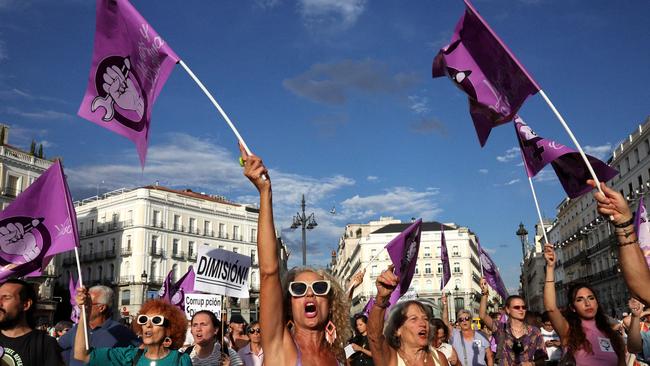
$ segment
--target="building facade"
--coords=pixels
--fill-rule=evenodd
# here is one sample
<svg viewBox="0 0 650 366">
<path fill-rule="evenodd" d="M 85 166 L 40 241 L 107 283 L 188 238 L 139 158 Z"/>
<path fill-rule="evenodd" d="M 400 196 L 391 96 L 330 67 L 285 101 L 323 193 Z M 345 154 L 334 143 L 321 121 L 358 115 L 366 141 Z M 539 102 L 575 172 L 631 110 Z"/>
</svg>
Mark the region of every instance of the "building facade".
<svg viewBox="0 0 650 366">
<path fill-rule="evenodd" d="M 372 221 L 367 224 L 351 224 L 346 226 L 346 230 L 339 242 L 338 249 L 332 265 L 332 274 L 345 284 L 353 274 L 367 267 L 363 282 L 353 293 L 351 313 L 357 313 L 362 311 L 368 300 L 376 295 L 375 281 L 379 274 L 392 263 L 388 254 L 384 249 L 385 245 L 410 225 L 391 218 L 382 218 L 377 221 Z M 481 273 L 476 236 L 467 228 L 452 224 L 444 224 L 444 231 L 448 252 L 452 277 L 443 291 L 448 294 L 451 315 L 449 319 L 455 319 L 456 310 L 467 309 L 478 315 L 478 302 L 474 301 L 475 294 L 481 290 L 479 284 Z M 428 303 L 436 309 L 440 309 L 442 271 L 441 254 L 441 222 L 424 222 L 422 225 L 421 240 L 416 269 L 409 291 L 409 296 L 415 297 Z"/>
<path fill-rule="evenodd" d="M 3 210 L 21 193 L 26 189 L 44 172 L 52 165 L 54 161 L 38 157 L 35 153 L 22 150 L 9 144 L 9 126 L 0 124 L 0 206 Z M 39 300 L 36 313 L 37 323 L 52 323 L 57 301 L 53 299 L 53 291 L 54 266 L 51 262 L 46 268 L 42 276 L 26 278 L 30 282 L 38 286 Z"/>
<path fill-rule="evenodd" d="M 564 273 L 564 281 L 555 285 L 565 291 L 574 282 L 587 282 L 597 291 L 600 303 L 612 315 L 619 315 L 626 310 L 628 300 L 630 296 L 619 269 L 617 257 L 616 238 L 613 233 L 613 227 L 602 217 L 597 212 L 596 204 L 591 194 L 586 194 L 575 199 L 564 198 L 558 206 L 557 221 L 558 238 L 563 258 L 562 269 Z M 650 191 L 650 117 L 618 145 L 607 163 L 619 171 L 619 175 L 613 178 L 608 184 L 623 194 L 629 201 L 631 208 L 635 210 L 641 196 Z"/>
<path fill-rule="evenodd" d="M 550 220 L 546 219 L 543 225 L 536 223 L 534 237 L 532 245 L 528 245 L 527 239 L 525 240 L 526 244 L 526 248 L 523 259 L 521 263 L 521 276 L 520 280 L 521 290 L 521 294 L 525 300 L 529 311 L 544 312 L 543 299 L 543 289 L 545 278 L 545 260 L 543 254 L 543 249 L 545 242 L 543 230 L 547 230 L 547 237 L 549 237 L 553 224 Z"/>
<path fill-rule="evenodd" d="M 75 202 L 80 240 L 79 256 L 85 286 L 101 284 L 114 288 L 116 294 L 115 305 L 122 317 L 128 318 L 136 313 L 145 299 L 156 297 L 167 275 L 171 271 L 175 280 L 187 272 L 190 266 L 196 265 L 198 247 L 203 245 L 228 250 L 251 257 L 253 266 L 249 274 L 250 299 L 231 299 L 227 303 L 230 312 L 240 313 L 247 319 L 257 319 L 259 285 L 259 272 L 257 252 L 257 230 L 258 208 L 231 202 L 222 197 L 184 190 L 175 190 L 156 185 L 132 189 L 123 189 Z M 60 284 L 66 288 L 70 273 L 77 277 L 74 251 L 58 255 L 60 274 Z M 279 255 L 286 271 L 287 254 L 285 247 L 280 245 L 281 251 Z"/>
</svg>

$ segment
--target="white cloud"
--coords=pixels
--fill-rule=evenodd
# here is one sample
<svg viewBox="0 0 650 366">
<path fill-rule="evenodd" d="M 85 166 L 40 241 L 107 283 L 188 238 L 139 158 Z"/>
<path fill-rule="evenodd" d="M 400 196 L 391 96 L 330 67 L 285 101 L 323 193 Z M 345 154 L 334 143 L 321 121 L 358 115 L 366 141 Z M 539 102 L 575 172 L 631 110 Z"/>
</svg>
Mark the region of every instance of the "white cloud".
<svg viewBox="0 0 650 366">
<path fill-rule="evenodd" d="M 366 4 L 366 0 L 299 0 L 299 11 L 306 25 L 310 27 L 322 28 L 323 27 L 331 28 L 346 29 L 355 24 L 360 15 L 364 12 Z"/>
<path fill-rule="evenodd" d="M 377 181 L 378 179 L 378 177 L 376 176 L 369 175 L 371 176 L 367 176 L 366 179 L 368 181 Z"/>
<path fill-rule="evenodd" d="M 386 190 L 384 193 L 362 197 L 358 195 L 352 197 L 345 200 L 341 203 L 342 211 L 346 213 L 349 218 L 359 220 L 363 220 L 388 215 L 400 216 L 404 215 L 411 216 L 416 216 L 431 219 L 443 211 L 433 199 L 440 191 L 436 188 L 431 188 L 422 192 L 416 191 L 408 187 L 395 187 Z"/>
<path fill-rule="evenodd" d="M 35 95 L 25 91 L 15 88 L 8 90 L 0 90 L 0 99 L 24 99 L 32 101 L 38 101 L 55 102 L 63 104 L 69 104 L 68 102 L 62 99 L 47 96 Z"/>
<path fill-rule="evenodd" d="M 613 147 L 611 143 L 604 143 L 606 144 L 595 146 L 590 145 L 584 146 L 584 151 L 588 154 L 598 158 L 599 159 L 604 160 L 608 158 L 612 153 Z"/>
<path fill-rule="evenodd" d="M 519 151 L 520 151 L 519 147 L 514 147 L 507 150 L 504 155 L 496 157 L 497 161 L 502 162 L 507 162 L 511 161 L 518 156 Z"/>
<path fill-rule="evenodd" d="M 488 172 L 488 169 L 483 168 L 478 170 L 480 172 L 478 173 L 484 174 L 488 174 L 489 170 Z"/>
<path fill-rule="evenodd" d="M 557 177 L 551 165 L 547 165 L 544 169 L 539 172 L 533 179 L 536 182 L 544 182 L 553 181 L 557 180 Z"/>
<path fill-rule="evenodd" d="M 510 181 L 500 184 L 494 184 L 495 187 L 504 186 L 509 186 L 517 183 L 520 182 L 520 179 L 518 178 L 514 179 L 511 179 Z"/>
<path fill-rule="evenodd" d="M 9 107 L 5 109 L 7 113 L 15 115 L 26 118 L 37 120 L 65 120 L 73 118 L 71 114 L 63 112 L 52 110 L 26 111 L 20 110 L 13 107 Z"/>
<path fill-rule="evenodd" d="M 431 110 L 430 109 L 428 105 L 428 98 L 416 95 L 410 95 L 412 96 L 408 96 L 409 103 L 409 107 L 414 113 L 419 114 L 423 114 L 427 113 Z"/>
</svg>

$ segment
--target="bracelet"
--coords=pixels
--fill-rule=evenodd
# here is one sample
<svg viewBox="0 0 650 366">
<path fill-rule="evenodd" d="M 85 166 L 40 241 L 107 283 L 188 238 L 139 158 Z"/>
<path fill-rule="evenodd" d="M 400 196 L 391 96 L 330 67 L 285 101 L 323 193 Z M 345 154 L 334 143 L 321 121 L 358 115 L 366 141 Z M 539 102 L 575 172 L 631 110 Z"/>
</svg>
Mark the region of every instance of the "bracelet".
<svg viewBox="0 0 650 366">
<path fill-rule="evenodd" d="M 615 234 L 618 236 L 624 236 L 625 238 L 629 237 L 633 232 L 634 234 L 634 230 L 635 229 L 631 228 L 628 230 L 627 230 L 624 228 L 620 229 L 618 228 L 616 229 L 615 230 Z M 629 228 L 629 225 L 628 226 Z"/>
<path fill-rule="evenodd" d="M 489 291 L 487 292 L 482 292 L 482 296 L 488 296 L 489 295 Z"/>
<path fill-rule="evenodd" d="M 633 224 L 634 222 L 635 214 L 633 213 L 631 218 L 629 220 L 622 223 L 617 224 L 613 222 L 612 223 L 615 228 L 625 228 Z"/>
<path fill-rule="evenodd" d="M 545 280 L 545 282 L 550 282 L 554 283 L 556 281 L 552 280 Z"/>
<path fill-rule="evenodd" d="M 374 306 L 376 306 L 379 308 L 383 309 L 387 309 L 390 305 L 390 300 L 391 299 L 387 298 L 382 302 L 375 302 Z"/>
<path fill-rule="evenodd" d="M 635 244 L 638 244 L 638 241 L 629 241 L 631 242 L 626 242 L 620 243 L 619 242 L 618 247 L 622 247 Z"/>
</svg>

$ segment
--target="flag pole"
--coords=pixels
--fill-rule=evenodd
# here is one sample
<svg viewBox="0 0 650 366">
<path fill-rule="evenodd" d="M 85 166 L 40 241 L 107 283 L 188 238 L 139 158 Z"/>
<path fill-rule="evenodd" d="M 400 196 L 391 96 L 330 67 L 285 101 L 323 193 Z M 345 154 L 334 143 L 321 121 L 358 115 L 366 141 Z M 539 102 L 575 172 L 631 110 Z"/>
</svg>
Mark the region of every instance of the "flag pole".
<svg viewBox="0 0 650 366">
<path fill-rule="evenodd" d="M 582 148 L 564 119 L 555 107 L 544 91 L 540 87 L 539 93 L 556 116 L 564 128 L 567 132 L 569 136 L 578 150 L 590 173 L 596 184 L 596 188 L 600 191 L 599 192 L 604 194 L 600 186 L 600 183 L 597 177 Z"/>
<path fill-rule="evenodd" d="M 89 345 L 87 325 L 85 306 L 84 304 L 83 308 L 80 308 L 81 314 L 81 318 L 83 326 L 83 330 L 85 343 L 85 348 L 87 352 L 89 349 Z M 82 274 L 79 257 L 78 248 L 76 245 L 74 248 L 78 273 L 78 286 L 83 288 L 83 283 Z"/>
<path fill-rule="evenodd" d="M 179 63 L 181 66 L 195 82 L 208 98 L 216 108 L 227 123 L 245 150 L 248 155 L 253 155 L 251 151 L 248 147 L 244 140 L 237 129 L 228 116 L 219 104 L 205 86 L 192 71 L 184 62 L 185 61 L 179 59 Z M 266 176 L 262 174 L 262 179 L 266 180 Z"/>
<path fill-rule="evenodd" d="M 529 182 L 532 194 L 535 204 L 536 208 L 543 234 L 544 239 L 546 244 L 550 243 L 547 236 L 545 226 L 542 217 L 538 201 L 536 196 L 536 192 L 531 177 L 528 177 Z"/>
</svg>

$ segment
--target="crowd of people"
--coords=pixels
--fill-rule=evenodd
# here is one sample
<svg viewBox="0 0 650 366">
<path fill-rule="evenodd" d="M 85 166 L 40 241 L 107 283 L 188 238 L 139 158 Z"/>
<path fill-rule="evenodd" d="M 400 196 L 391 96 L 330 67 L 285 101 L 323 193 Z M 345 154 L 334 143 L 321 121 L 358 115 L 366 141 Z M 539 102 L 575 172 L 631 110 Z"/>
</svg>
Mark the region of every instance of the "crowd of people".
<svg viewBox="0 0 650 366">
<path fill-rule="evenodd" d="M 247 324 L 242 315 L 234 314 L 227 325 L 212 312 L 205 310 L 195 312 L 189 322 L 179 308 L 159 298 L 144 302 L 130 328 L 113 319 L 114 291 L 104 285 L 78 289 L 76 302 L 84 312 L 85 325 L 59 322 L 47 332 L 33 324 L 37 296 L 32 285 L 20 279 L 10 279 L 0 285 L 0 365 L 196 365 L 258 366 L 263 365 L 376 366 L 563 365 L 640 365 L 650 360 L 650 310 L 644 308 L 650 301 L 650 272 L 634 231 L 632 212 L 621 194 L 602 184 L 601 191 L 594 194 L 599 213 L 608 218 L 618 239 L 618 256 L 623 277 L 633 297 L 629 301 L 629 312 L 621 321 L 611 318 L 599 301 L 597 292 L 588 284 L 576 283 L 569 289 L 565 308 L 559 308 L 556 297 L 554 273 L 556 261 L 554 245 L 547 243 L 544 248 L 546 271 L 543 298 L 545 312 L 541 314 L 529 312 L 524 298 L 515 294 L 507 298 L 500 313 L 487 313 L 489 288 L 484 278 L 480 282 L 481 292 L 477 323 L 470 309 L 459 309 L 451 323 L 446 295 L 441 296 L 440 318 L 435 318 L 431 307 L 417 300 L 401 301 L 393 305 L 389 300 L 399 281 L 390 265 L 376 279 L 376 296 L 368 314 L 349 315 L 352 290 L 362 282 L 363 273 L 354 275 L 347 291 L 326 271 L 307 267 L 293 268 L 281 279 L 273 214 L 271 181 L 268 171 L 259 157 L 248 155 L 242 148 L 242 159 L 245 175 L 259 191 L 258 248 L 260 276 L 260 303 L 259 320 Z"/>
</svg>

